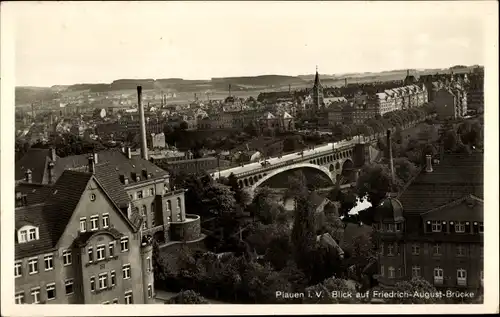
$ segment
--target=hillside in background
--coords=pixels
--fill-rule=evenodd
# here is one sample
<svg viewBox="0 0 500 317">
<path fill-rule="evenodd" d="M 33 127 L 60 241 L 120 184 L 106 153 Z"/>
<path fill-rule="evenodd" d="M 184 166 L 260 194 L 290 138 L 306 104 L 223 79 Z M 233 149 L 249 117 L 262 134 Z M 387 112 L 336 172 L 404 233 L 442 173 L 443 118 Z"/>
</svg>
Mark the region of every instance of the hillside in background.
<svg viewBox="0 0 500 317">
<path fill-rule="evenodd" d="M 314 79 L 315 74 L 306 74 L 297 76 L 271 75 L 213 78 L 209 80 L 187 80 L 180 78 L 146 79 L 122 79 L 116 80 L 111 83 L 83 83 L 71 85 L 55 85 L 49 88 L 31 87 L 16 87 L 16 104 L 24 104 L 36 101 L 49 101 L 62 95 L 79 93 L 83 91 L 94 92 L 110 92 L 135 90 L 138 85 L 142 86 L 144 90 L 151 90 L 189 94 L 189 96 L 196 94 L 200 96 L 210 92 L 211 95 L 227 95 L 230 84 L 232 92 L 239 95 L 251 95 L 266 91 L 279 90 L 286 90 L 289 86 L 293 89 L 303 89 L 311 86 Z M 349 83 L 365 83 L 369 82 L 401 80 L 405 78 L 408 70 L 391 70 L 380 72 L 349 73 L 339 74 L 321 74 L 322 83 L 327 86 L 338 86 L 343 85 L 346 78 Z M 440 69 L 410 69 L 410 73 L 414 75 L 423 75 L 439 73 L 448 73 L 452 71 L 456 73 L 467 72 L 478 65 L 471 66 L 455 65 L 450 68 Z"/>
</svg>

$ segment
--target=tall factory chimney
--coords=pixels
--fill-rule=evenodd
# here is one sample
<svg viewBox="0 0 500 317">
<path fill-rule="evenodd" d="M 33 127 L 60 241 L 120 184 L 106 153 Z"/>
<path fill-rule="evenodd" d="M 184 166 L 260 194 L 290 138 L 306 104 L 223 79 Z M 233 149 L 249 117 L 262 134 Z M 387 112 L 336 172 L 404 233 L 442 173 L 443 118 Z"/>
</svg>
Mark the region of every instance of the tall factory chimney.
<svg viewBox="0 0 500 317">
<path fill-rule="evenodd" d="M 146 130 L 145 121 L 144 108 L 142 102 L 142 86 L 137 86 L 138 104 L 140 119 L 140 123 L 141 151 L 141 157 L 146 160 L 148 160 L 148 151 L 146 139 Z"/>
<path fill-rule="evenodd" d="M 345 78 L 344 81 L 345 81 L 345 85 L 343 86 L 347 87 L 347 78 Z"/>
<path fill-rule="evenodd" d="M 392 149 L 391 135 L 391 131 L 389 128 L 387 131 L 387 137 L 388 155 L 389 163 L 390 167 L 391 177 L 392 183 L 395 184 L 395 177 L 393 160 Z"/>
<path fill-rule="evenodd" d="M 32 102 L 31 106 L 32 118 L 33 123 L 35 120 L 35 115 L 34 104 Z"/>
<path fill-rule="evenodd" d="M 229 91 L 229 96 L 231 96 L 231 85 L 230 83 L 228 87 Z"/>
</svg>

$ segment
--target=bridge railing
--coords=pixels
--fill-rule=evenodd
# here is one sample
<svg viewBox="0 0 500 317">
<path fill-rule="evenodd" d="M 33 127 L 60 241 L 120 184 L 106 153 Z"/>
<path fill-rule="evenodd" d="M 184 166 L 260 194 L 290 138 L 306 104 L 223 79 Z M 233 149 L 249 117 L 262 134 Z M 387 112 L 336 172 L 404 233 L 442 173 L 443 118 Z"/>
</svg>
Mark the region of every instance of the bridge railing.
<svg viewBox="0 0 500 317">
<path fill-rule="evenodd" d="M 235 176 L 240 177 L 244 177 L 258 173 L 262 173 L 271 170 L 284 166 L 299 163 L 313 159 L 317 157 L 321 157 L 325 155 L 325 153 L 338 151 L 356 144 L 363 142 L 372 142 L 376 141 L 380 138 L 385 136 L 385 133 L 381 132 L 366 136 L 362 134 L 354 136 L 346 143 L 342 141 L 338 142 L 331 142 L 326 144 L 315 146 L 315 148 L 319 148 L 332 144 L 332 149 L 323 151 L 319 153 L 313 153 L 298 157 L 299 158 L 287 160 L 283 162 L 277 163 L 267 166 L 240 173 L 235 173 Z M 420 120 L 416 120 L 407 124 L 403 128 L 407 129 L 412 127 L 432 117 L 433 116 L 427 116 Z M 390 128 L 391 132 L 395 132 L 396 127 Z M 298 156 L 300 152 L 291 152 L 286 155 L 296 153 Z M 335 147 L 335 143 L 340 143 L 339 147 Z"/>
</svg>

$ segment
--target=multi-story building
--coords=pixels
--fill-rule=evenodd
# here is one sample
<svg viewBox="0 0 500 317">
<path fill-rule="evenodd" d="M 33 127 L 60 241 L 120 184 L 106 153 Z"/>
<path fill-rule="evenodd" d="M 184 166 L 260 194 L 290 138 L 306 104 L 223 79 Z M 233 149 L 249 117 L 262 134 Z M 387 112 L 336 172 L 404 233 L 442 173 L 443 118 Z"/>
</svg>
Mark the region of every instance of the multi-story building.
<svg viewBox="0 0 500 317">
<path fill-rule="evenodd" d="M 483 284 L 483 214 L 483 153 L 457 155 L 447 154 L 435 159 L 427 155 L 427 165 L 419 174 L 408 183 L 403 191 L 394 198 L 387 198 L 376 210 L 374 227 L 377 231 L 379 273 L 377 278 L 381 284 L 391 286 L 399 281 L 419 277 L 424 278 L 439 289 L 465 289 L 481 291 Z"/>
<path fill-rule="evenodd" d="M 19 184 L 16 189 L 15 230 L 15 302 L 33 304 L 143 304 L 154 303 L 154 276 L 152 268 L 152 247 L 149 239 L 143 238 L 139 232 L 140 221 L 135 223 L 127 217 L 115 202 L 109 191 L 112 187 L 105 188 L 92 171 L 88 172 L 64 171 L 55 184 L 49 185 Z"/>
<path fill-rule="evenodd" d="M 451 118 L 455 119 L 460 118 L 465 116 L 467 112 L 467 94 L 464 90 L 456 89 L 449 87 L 447 88 L 442 88 L 437 91 L 434 98 L 434 102 L 436 106 L 436 111 L 440 119 L 444 119 Z"/>
</svg>

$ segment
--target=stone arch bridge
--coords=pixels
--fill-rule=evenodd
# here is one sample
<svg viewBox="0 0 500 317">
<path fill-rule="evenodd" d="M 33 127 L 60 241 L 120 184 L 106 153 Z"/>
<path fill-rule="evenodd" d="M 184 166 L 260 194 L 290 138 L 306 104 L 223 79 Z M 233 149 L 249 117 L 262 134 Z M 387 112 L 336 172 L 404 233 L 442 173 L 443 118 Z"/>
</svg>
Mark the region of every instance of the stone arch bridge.
<svg viewBox="0 0 500 317">
<path fill-rule="evenodd" d="M 237 178 L 240 188 L 246 189 L 252 194 L 256 189 L 274 176 L 287 171 L 293 170 L 308 169 L 326 176 L 333 184 L 347 182 L 352 182 L 356 181 L 359 170 L 365 163 L 372 162 L 380 155 L 379 151 L 373 147 L 373 142 L 356 142 L 356 139 L 351 141 L 342 143 L 332 143 L 312 149 L 279 157 L 270 158 L 265 161 L 252 163 L 215 172 L 211 175 L 216 179 L 220 177 L 227 177 L 232 174 Z"/>
</svg>

